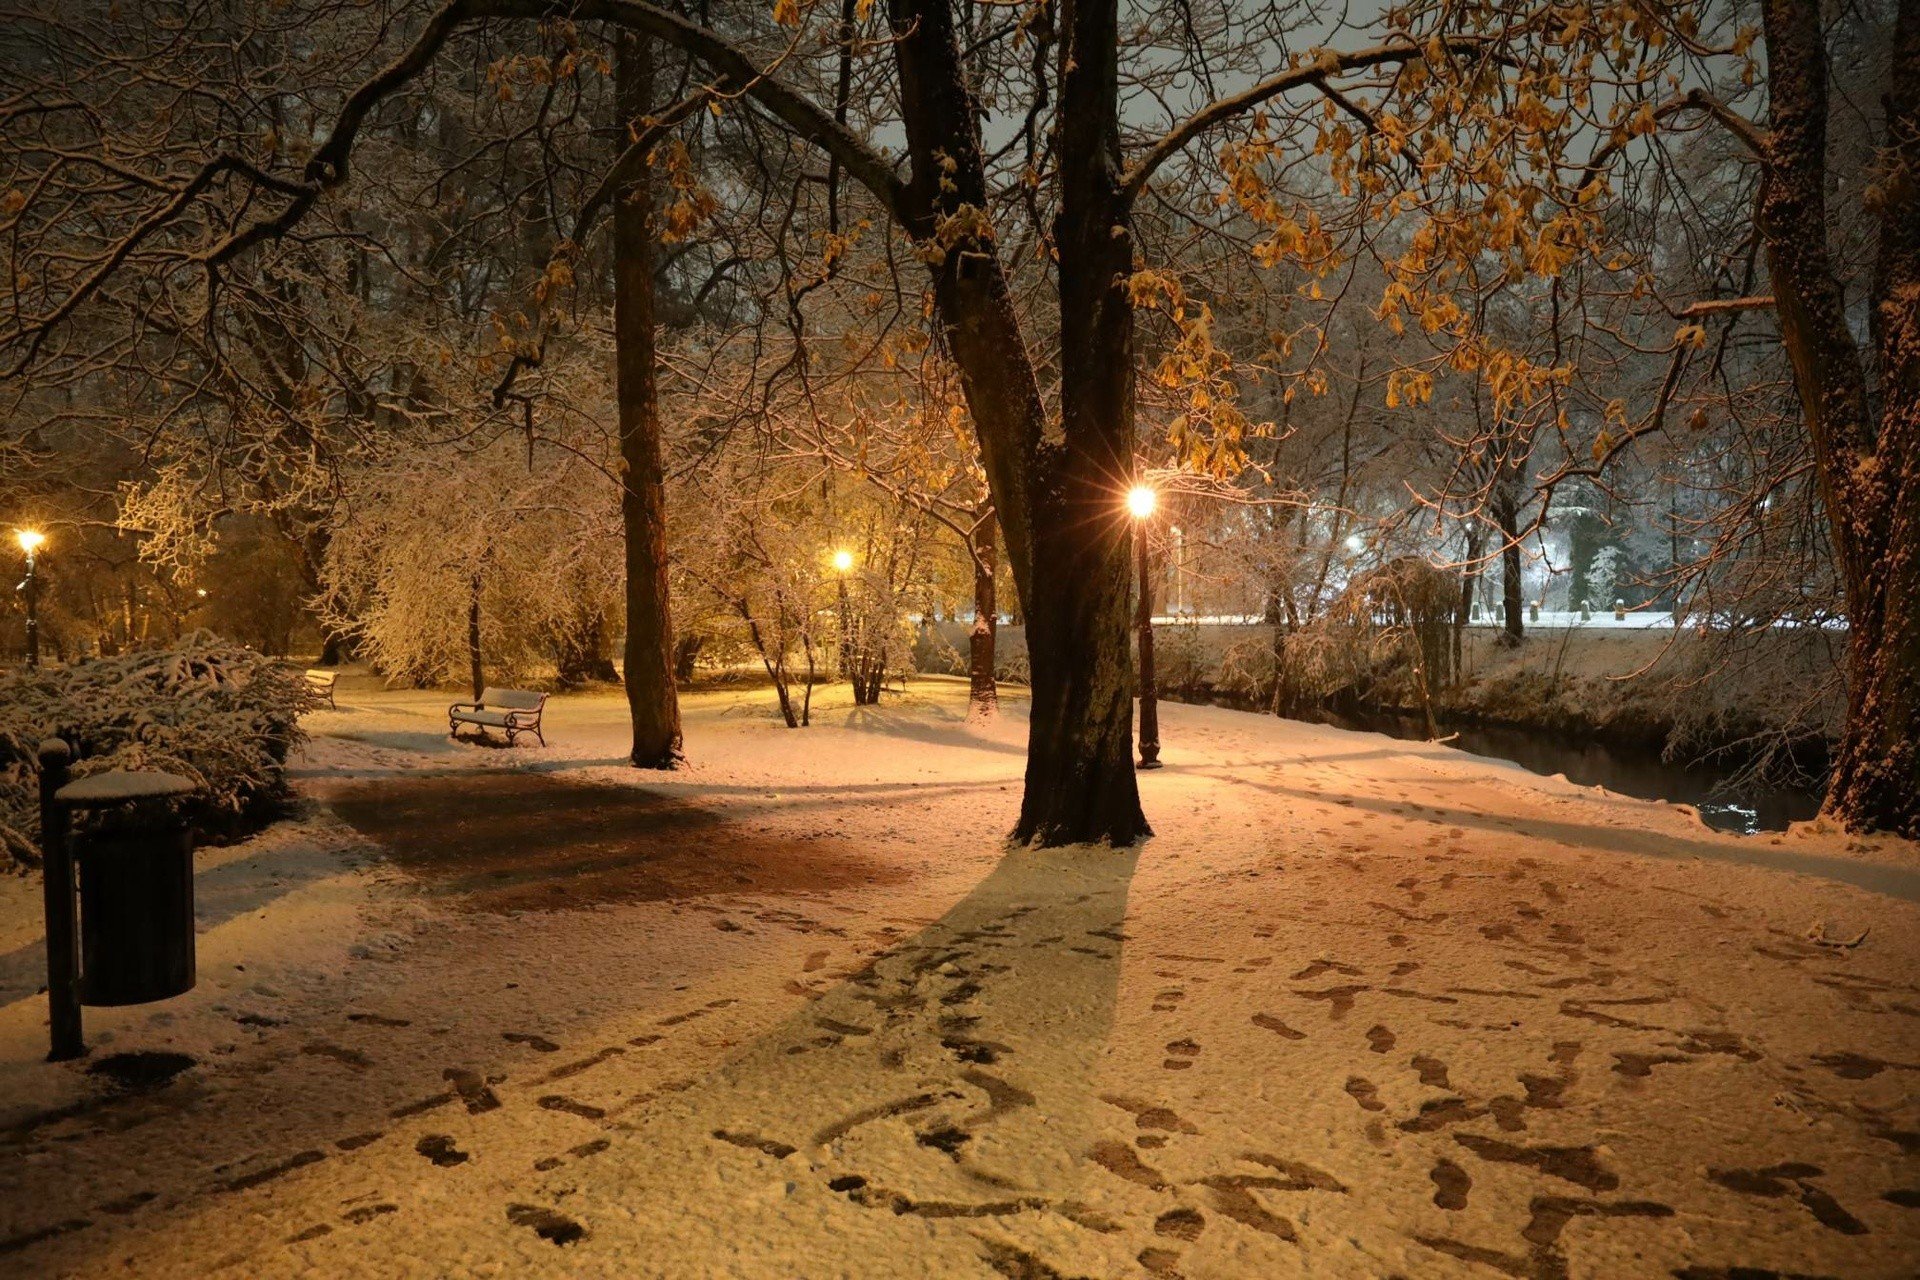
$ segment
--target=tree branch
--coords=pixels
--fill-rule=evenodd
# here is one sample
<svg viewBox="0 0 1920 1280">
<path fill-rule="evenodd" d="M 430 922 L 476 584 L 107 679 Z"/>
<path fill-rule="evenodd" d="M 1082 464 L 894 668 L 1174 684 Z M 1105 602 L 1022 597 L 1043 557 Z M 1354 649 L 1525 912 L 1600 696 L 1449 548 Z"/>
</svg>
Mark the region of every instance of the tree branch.
<svg viewBox="0 0 1920 1280">
<path fill-rule="evenodd" d="M 477 17 L 538 19 L 553 16 L 604 21 L 653 36 L 677 47 L 716 72 L 726 88 L 744 91 L 799 135 L 823 149 L 879 199 L 891 215 L 904 222 L 906 186 L 893 164 L 835 118 L 832 112 L 763 71 L 745 52 L 712 30 L 642 0 L 578 0 L 560 5 L 546 0 L 453 0 L 449 8 L 469 5 Z"/>
<path fill-rule="evenodd" d="M 1701 111 L 1707 113 L 1733 133 L 1763 163 L 1768 157 L 1768 135 L 1702 89 L 1695 88 L 1684 94 L 1674 96 L 1653 109 L 1651 115 L 1657 123 L 1689 111 Z M 1576 190 L 1583 190 L 1614 157 L 1639 135 L 1622 131 L 1621 135 L 1610 139 L 1594 152 L 1584 168 Z"/>
<path fill-rule="evenodd" d="M 260 187 L 287 197 L 287 203 L 271 215 L 245 225 L 197 257 L 210 273 L 262 242 L 283 236 L 311 211 L 322 195 L 348 181 L 352 150 L 364 125 L 380 104 L 421 74 L 462 26 L 488 19 L 541 20 L 557 16 L 601 21 L 654 36 L 684 51 L 717 74 L 713 92 L 746 93 L 800 136 L 825 149 L 902 224 L 912 226 L 906 184 L 889 161 L 813 101 L 762 71 L 751 57 L 716 32 L 640 0 L 447 0 L 400 56 L 349 96 L 327 137 L 309 161 L 298 183 L 267 173 L 237 156 L 223 154 L 206 163 L 160 207 L 139 222 L 55 309 L 0 341 L 26 341 L 26 348 L 7 372 L 17 375 L 32 363 L 49 334 L 110 279 L 144 241 L 187 211 L 224 173 L 239 173 Z"/>
<path fill-rule="evenodd" d="M 1675 313 L 1677 318 L 1697 318 L 1719 314 L 1752 310 L 1769 310 L 1775 307 L 1777 301 L 1773 295 L 1757 295 L 1728 299 L 1712 299 L 1695 302 Z"/>
<path fill-rule="evenodd" d="M 1238 94 L 1216 100 L 1193 114 L 1155 142 L 1124 174 L 1121 181 L 1123 199 L 1130 202 L 1137 197 L 1158 167 L 1202 134 L 1296 88 L 1313 86 L 1333 96 L 1326 86 L 1327 77 L 1425 57 L 1429 46 L 1401 41 L 1348 52 L 1323 51 L 1316 60 L 1276 75 Z M 1456 37 L 1445 42 L 1449 51 L 1465 53 L 1483 52 L 1489 44 L 1487 37 Z"/>
</svg>

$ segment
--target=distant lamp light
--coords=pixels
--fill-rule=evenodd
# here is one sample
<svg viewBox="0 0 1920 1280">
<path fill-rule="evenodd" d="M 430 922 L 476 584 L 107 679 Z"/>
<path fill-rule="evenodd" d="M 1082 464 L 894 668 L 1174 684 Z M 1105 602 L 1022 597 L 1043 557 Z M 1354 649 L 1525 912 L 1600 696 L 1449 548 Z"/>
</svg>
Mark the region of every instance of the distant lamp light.
<svg viewBox="0 0 1920 1280">
<path fill-rule="evenodd" d="M 832 565 L 836 572 L 843 574 L 849 573 L 853 569 L 854 563 L 854 556 L 849 550 L 841 549 L 835 551 L 832 556 Z"/>
<path fill-rule="evenodd" d="M 1348 537 L 1345 544 L 1349 551 L 1355 553 L 1362 552 L 1365 548 L 1365 541 L 1360 535 L 1356 534 Z"/>
<path fill-rule="evenodd" d="M 36 551 L 45 543 L 45 536 L 37 530 L 16 529 L 16 538 L 25 555 L 26 577 L 17 587 L 24 597 L 25 611 L 26 664 L 29 669 L 37 669 L 39 662 L 38 600 L 40 592 Z"/>
<path fill-rule="evenodd" d="M 1151 487 L 1144 485 L 1137 485 L 1129 490 L 1126 500 L 1128 510 L 1133 519 L 1144 520 L 1154 513 L 1157 503 L 1157 495 Z"/>
<path fill-rule="evenodd" d="M 208 594 L 207 589 L 201 588 L 196 590 L 196 596 L 201 599 L 205 599 Z"/>
</svg>

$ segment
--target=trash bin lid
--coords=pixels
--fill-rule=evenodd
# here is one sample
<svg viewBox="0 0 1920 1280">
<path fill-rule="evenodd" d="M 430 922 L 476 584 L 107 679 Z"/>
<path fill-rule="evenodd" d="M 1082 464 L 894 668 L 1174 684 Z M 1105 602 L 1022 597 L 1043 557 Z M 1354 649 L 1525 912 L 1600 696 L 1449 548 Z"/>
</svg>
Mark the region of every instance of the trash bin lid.
<svg viewBox="0 0 1920 1280">
<path fill-rule="evenodd" d="M 160 771 L 115 769 L 70 782 L 55 793 L 56 800 L 74 807 L 99 807 L 145 799 L 170 797 L 187 794 L 199 789 L 194 782 L 184 777 Z"/>
</svg>

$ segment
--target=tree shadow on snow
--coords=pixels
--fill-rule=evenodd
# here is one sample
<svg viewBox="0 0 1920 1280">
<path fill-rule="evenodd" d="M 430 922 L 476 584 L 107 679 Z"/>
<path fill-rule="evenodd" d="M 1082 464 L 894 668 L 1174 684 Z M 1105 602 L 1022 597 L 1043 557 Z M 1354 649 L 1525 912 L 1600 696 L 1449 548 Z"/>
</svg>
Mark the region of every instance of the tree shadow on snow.
<svg viewBox="0 0 1920 1280">
<path fill-rule="evenodd" d="M 667 1230 L 679 1256 L 804 1257 L 835 1271 L 885 1257 L 916 1257 L 932 1272 L 941 1270 L 928 1238 L 943 1226 L 944 1247 L 989 1260 L 1004 1257 L 1004 1236 L 1033 1234 L 1035 1248 L 1069 1221 L 1097 1218 L 1080 1202 L 1109 1113 L 1093 1086 L 1115 1016 L 1127 896 L 1140 851 L 1078 845 L 1061 849 L 1012 848 L 988 876 L 938 921 L 894 946 L 705 1078 L 619 1118 L 635 1132 L 601 1157 L 595 1178 L 569 1180 L 568 1208 L 604 1222 L 625 1216 L 619 1206 L 636 1186 L 645 1186 L 648 1209 L 635 1230 Z M 752 1185 L 786 1178 L 784 1195 L 730 1200 L 726 1214 L 714 1213 L 706 1198 L 712 1185 Z M 970 1224 L 989 1226 L 999 1242 L 987 1241 Z"/>
<path fill-rule="evenodd" d="M 869 706 L 853 708 L 847 713 L 847 728 L 936 745 L 1015 755 L 1025 758 L 1025 743 L 1003 742 L 969 730 L 963 717 L 948 714 L 941 722 L 929 723 L 924 709 L 917 707 L 910 711 Z"/>
</svg>

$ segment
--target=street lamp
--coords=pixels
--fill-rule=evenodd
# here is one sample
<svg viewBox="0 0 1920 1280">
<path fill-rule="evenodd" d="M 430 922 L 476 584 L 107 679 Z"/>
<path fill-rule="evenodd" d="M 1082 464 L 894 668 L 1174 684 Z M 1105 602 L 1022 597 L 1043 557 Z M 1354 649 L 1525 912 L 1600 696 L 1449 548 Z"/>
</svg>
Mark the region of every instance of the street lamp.
<svg viewBox="0 0 1920 1280">
<path fill-rule="evenodd" d="M 838 653 L 841 674 L 852 680 L 856 677 L 853 668 L 854 647 L 851 627 L 850 606 L 847 578 L 854 566 L 854 555 L 849 549 L 842 548 L 832 551 L 830 562 L 837 578 L 838 609 L 836 619 L 839 634 Z"/>
<path fill-rule="evenodd" d="M 36 551 L 45 543 L 45 536 L 38 531 L 22 529 L 16 531 L 16 538 L 26 557 L 26 576 L 16 589 L 24 593 L 26 625 L 27 665 L 30 669 L 37 668 L 39 653 L 37 609 L 39 589 L 36 572 L 37 566 Z"/>
<path fill-rule="evenodd" d="M 1160 768 L 1152 625 L 1152 608 L 1149 572 L 1149 523 L 1157 505 L 1157 495 L 1150 486 L 1136 485 L 1127 493 L 1126 506 L 1135 523 L 1135 541 L 1139 583 L 1137 610 L 1139 684 L 1140 688 L 1139 770 Z"/>
</svg>

